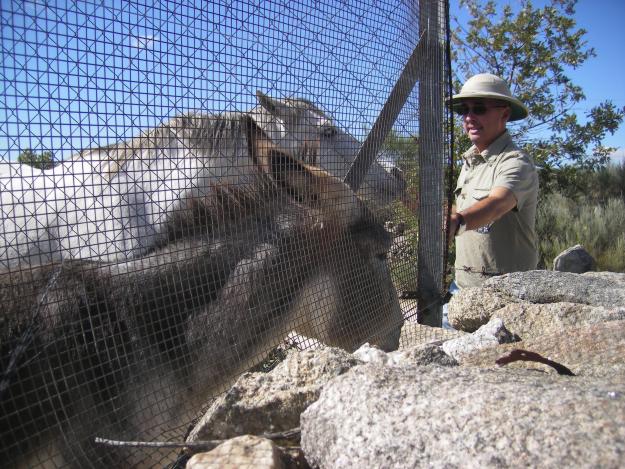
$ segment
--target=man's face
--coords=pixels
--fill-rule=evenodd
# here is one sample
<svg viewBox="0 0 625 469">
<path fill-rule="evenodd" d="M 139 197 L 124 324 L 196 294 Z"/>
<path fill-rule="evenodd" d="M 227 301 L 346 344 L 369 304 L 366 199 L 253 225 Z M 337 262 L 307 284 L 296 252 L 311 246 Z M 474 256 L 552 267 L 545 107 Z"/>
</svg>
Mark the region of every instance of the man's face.
<svg viewBox="0 0 625 469">
<path fill-rule="evenodd" d="M 506 123 L 510 116 L 510 108 L 506 103 L 501 101 L 488 99 L 468 99 L 461 102 L 456 108 L 461 107 L 464 103 L 466 113 L 462 114 L 463 129 L 471 141 L 477 148 L 480 152 L 484 150 L 498 137 L 503 133 L 506 128 Z M 485 113 L 481 114 L 480 110 L 485 110 Z"/>
</svg>

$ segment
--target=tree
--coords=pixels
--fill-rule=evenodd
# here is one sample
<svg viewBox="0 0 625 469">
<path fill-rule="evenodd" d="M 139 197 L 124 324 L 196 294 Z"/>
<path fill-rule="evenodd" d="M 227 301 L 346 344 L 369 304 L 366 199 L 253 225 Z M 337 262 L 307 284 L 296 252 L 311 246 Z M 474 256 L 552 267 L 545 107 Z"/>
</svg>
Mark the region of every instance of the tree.
<svg viewBox="0 0 625 469">
<path fill-rule="evenodd" d="M 457 88 L 469 77 L 479 72 L 489 72 L 500 76 L 510 83 L 513 94 L 526 104 L 530 112 L 529 118 L 509 126 L 517 142 L 525 147 L 544 170 L 542 176 L 547 178 L 563 166 L 593 169 L 605 165 L 613 148 L 603 146 L 602 141 L 606 135 L 617 130 L 625 115 L 625 107 L 617 108 L 609 99 L 594 107 L 581 120 L 574 110 L 585 98 L 583 90 L 572 82 L 567 73 L 581 66 L 588 59 L 596 55 L 584 39 L 585 29 L 577 29 L 574 17 L 576 0 L 553 0 L 543 8 L 535 8 L 530 0 L 520 0 L 516 8 L 493 1 L 460 0 L 460 7 L 467 9 L 471 18 L 467 22 L 453 17 L 452 58 L 454 62 L 454 81 Z M 457 145 L 460 149 L 468 147 L 468 140 L 460 140 Z"/>
<path fill-rule="evenodd" d="M 26 149 L 20 153 L 17 159 L 18 163 L 26 164 L 35 168 L 42 170 L 51 169 L 55 165 L 53 156 L 52 152 L 48 151 L 42 153 L 38 155 L 30 149 Z"/>
</svg>

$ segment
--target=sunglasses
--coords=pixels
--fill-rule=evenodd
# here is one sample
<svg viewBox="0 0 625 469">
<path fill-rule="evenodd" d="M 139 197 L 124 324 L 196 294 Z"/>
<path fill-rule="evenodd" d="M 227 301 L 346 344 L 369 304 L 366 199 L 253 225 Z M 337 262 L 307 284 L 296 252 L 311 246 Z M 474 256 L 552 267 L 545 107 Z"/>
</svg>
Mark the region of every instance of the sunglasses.
<svg viewBox="0 0 625 469">
<path fill-rule="evenodd" d="M 461 116 L 467 115 L 471 112 L 475 115 L 480 116 L 485 115 L 490 109 L 495 108 L 505 108 L 509 106 L 504 105 L 500 105 L 488 106 L 479 103 L 472 106 L 470 106 L 465 103 L 457 103 L 452 106 L 453 112 Z"/>
</svg>

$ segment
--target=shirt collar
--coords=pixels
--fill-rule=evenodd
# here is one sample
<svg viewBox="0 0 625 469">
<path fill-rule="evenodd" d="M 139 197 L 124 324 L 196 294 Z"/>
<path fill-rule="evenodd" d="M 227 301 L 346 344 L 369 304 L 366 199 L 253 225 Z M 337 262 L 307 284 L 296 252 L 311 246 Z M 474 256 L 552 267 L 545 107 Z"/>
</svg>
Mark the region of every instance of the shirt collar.
<svg viewBox="0 0 625 469">
<path fill-rule="evenodd" d="M 482 152 L 478 152 L 476 147 L 472 146 L 469 150 L 462 155 L 463 158 L 470 166 L 476 164 L 487 161 L 489 157 L 502 153 L 508 145 L 512 144 L 512 140 L 508 130 L 506 130 L 496 139 Z"/>
</svg>

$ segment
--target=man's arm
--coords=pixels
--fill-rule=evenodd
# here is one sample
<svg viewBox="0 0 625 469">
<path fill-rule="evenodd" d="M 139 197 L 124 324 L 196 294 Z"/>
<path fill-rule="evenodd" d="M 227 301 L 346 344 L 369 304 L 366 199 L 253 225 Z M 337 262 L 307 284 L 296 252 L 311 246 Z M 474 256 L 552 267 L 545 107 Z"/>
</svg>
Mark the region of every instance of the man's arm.
<svg viewBox="0 0 625 469">
<path fill-rule="evenodd" d="M 503 187 L 494 187 L 490 192 L 488 196 L 466 209 L 460 212 L 465 222 L 467 230 L 473 230 L 484 226 L 497 220 L 514 208 L 517 204 L 517 200 L 512 191 Z M 459 225 L 459 215 L 455 212 L 450 215 L 450 242 L 453 238 Z"/>
</svg>

